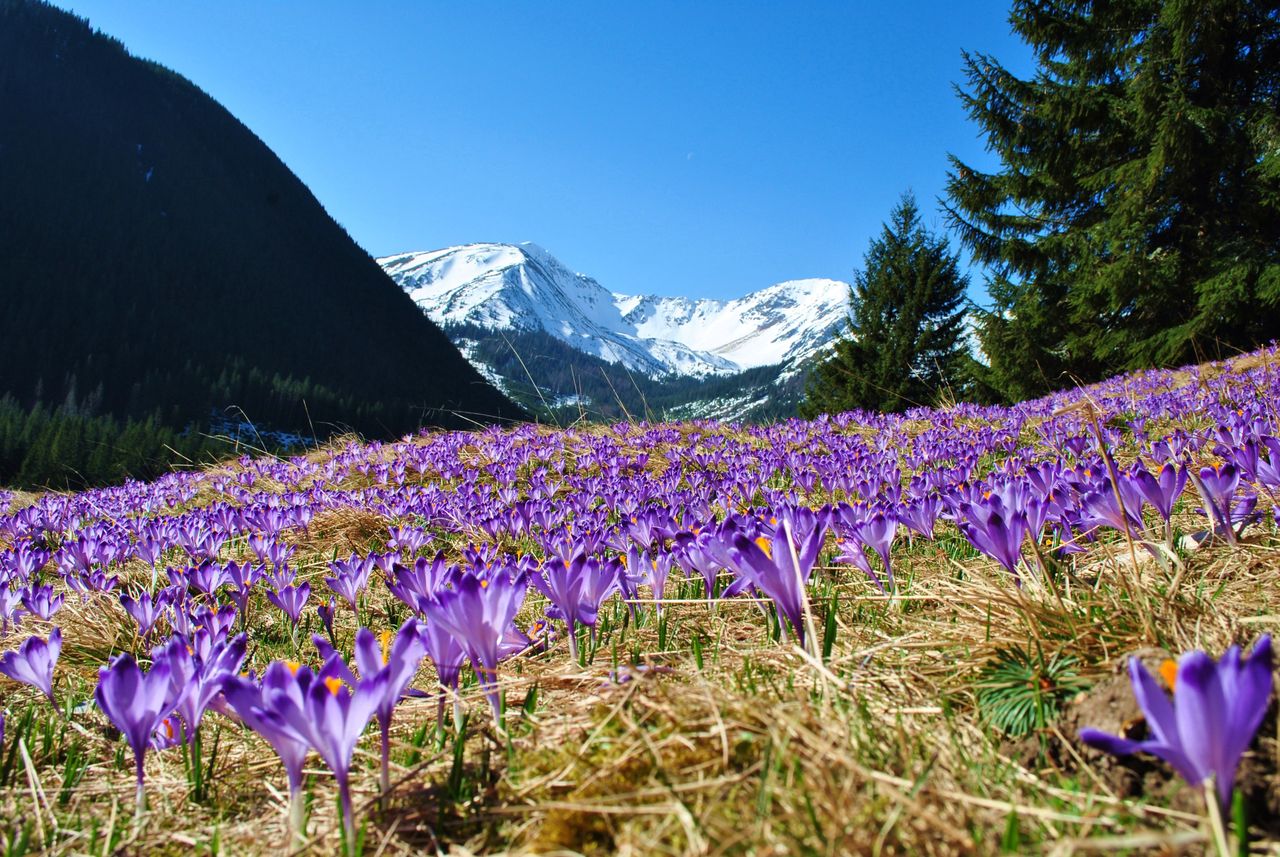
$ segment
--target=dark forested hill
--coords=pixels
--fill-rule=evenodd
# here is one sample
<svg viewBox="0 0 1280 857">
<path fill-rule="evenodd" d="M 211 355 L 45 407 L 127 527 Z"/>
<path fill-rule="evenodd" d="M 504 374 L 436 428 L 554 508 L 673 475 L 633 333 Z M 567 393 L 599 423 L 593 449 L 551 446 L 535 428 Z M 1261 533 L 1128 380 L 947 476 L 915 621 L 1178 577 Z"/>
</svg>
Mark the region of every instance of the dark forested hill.
<svg viewBox="0 0 1280 857">
<path fill-rule="evenodd" d="M 129 56 L 124 47 L 74 16 L 34 0 L 0 0 L 0 390 L 28 408 L 42 403 L 81 414 L 155 419 L 181 427 L 228 406 L 240 406 L 255 422 L 308 433 L 332 423 L 380 436 L 404 433 L 421 424 L 458 425 L 523 414 L 476 373 L 442 334 L 331 217 L 298 178 L 245 126 L 196 86 L 167 68 Z"/>
</svg>

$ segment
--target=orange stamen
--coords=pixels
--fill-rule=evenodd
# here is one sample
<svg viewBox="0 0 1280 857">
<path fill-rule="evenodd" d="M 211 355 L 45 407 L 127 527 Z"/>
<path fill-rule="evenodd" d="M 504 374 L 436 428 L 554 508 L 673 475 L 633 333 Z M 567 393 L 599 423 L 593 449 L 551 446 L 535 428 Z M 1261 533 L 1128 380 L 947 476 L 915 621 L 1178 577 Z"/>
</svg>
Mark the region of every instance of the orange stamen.
<svg viewBox="0 0 1280 857">
<path fill-rule="evenodd" d="M 388 663 L 389 657 L 389 650 L 391 641 L 394 635 L 391 630 L 385 630 L 381 632 L 381 646 L 382 662 L 384 666 Z"/>
<path fill-rule="evenodd" d="M 300 662 L 291 660 L 285 661 L 285 665 L 292 675 L 296 675 L 301 666 Z"/>
<path fill-rule="evenodd" d="M 1159 673 L 1171 691 L 1176 691 L 1177 663 L 1171 659 L 1166 659 L 1160 664 Z"/>
<path fill-rule="evenodd" d="M 328 677 L 324 679 L 324 686 L 329 690 L 332 695 L 336 696 L 339 690 L 343 685 L 342 681 L 335 677 Z"/>
</svg>

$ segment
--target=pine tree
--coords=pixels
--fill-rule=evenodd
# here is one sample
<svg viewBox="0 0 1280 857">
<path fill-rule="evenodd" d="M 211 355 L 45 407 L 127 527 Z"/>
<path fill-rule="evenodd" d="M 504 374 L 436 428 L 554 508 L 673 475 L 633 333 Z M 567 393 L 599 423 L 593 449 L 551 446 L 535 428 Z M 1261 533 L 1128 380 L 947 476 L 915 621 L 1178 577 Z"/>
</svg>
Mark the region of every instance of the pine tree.
<svg viewBox="0 0 1280 857">
<path fill-rule="evenodd" d="M 986 54 L 965 54 L 967 87 L 958 94 L 1002 166 L 989 174 L 951 157 L 946 210 L 965 247 L 992 272 L 989 288 L 995 305 L 979 317 L 979 337 L 990 364 L 986 380 L 1011 399 L 1126 369 L 1183 362 L 1253 346 L 1280 333 L 1280 7 L 1252 0 L 1128 0 L 1116 4 L 1076 0 L 1016 0 L 1009 18 L 1014 30 L 1034 49 L 1038 69 L 1023 80 Z"/>
<path fill-rule="evenodd" d="M 964 304 L 968 279 L 959 270 L 958 255 L 951 253 L 945 237 L 933 235 L 923 226 L 914 197 L 908 192 L 893 211 L 880 236 L 872 241 L 850 292 L 849 330 L 836 341 L 833 354 L 812 368 L 801 413 L 808 416 L 860 408 L 890 412 L 935 402 L 941 391 L 957 382 L 968 357 L 963 346 Z"/>
</svg>

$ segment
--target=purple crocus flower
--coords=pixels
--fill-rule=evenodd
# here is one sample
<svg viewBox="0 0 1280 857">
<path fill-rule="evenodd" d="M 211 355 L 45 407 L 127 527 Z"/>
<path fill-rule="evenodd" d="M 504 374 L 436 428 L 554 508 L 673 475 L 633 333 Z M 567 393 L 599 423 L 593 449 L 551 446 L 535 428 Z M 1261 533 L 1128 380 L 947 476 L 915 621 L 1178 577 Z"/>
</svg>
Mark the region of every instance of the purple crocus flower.
<svg viewBox="0 0 1280 857">
<path fill-rule="evenodd" d="M 195 654 L 185 638 L 176 634 L 169 643 L 154 652 L 156 661 L 165 660 L 169 665 L 174 707 L 183 724 L 180 740 L 185 743 L 191 743 L 199 729 L 205 712 L 220 692 L 225 679 L 237 673 L 244 659 L 247 642 L 246 634 L 241 634 L 228 641 L 210 644 L 205 655 Z"/>
<path fill-rule="evenodd" d="M 190 586 L 206 596 L 212 598 L 218 589 L 230 582 L 230 577 L 222 566 L 210 560 L 206 560 L 194 568 L 188 570 L 187 577 Z"/>
<path fill-rule="evenodd" d="M 1126 474 L 1134 490 L 1141 494 L 1144 500 L 1153 506 L 1162 520 L 1167 521 L 1171 518 L 1174 503 L 1182 492 L 1188 479 L 1188 473 L 1186 468 L 1167 463 L 1161 470 L 1158 476 L 1154 476 L 1144 468 L 1139 467 Z"/>
<path fill-rule="evenodd" d="M 615 558 L 604 561 L 589 559 L 584 572 L 585 584 L 583 591 L 583 599 L 579 604 L 577 620 L 589 628 L 591 642 L 594 646 L 599 611 L 603 603 L 616 591 L 620 590 L 624 571 L 621 561 Z"/>
<path fill-rule="evenodd" d="M 271 703 L 272 695 L 277 694 L 288 700 L 288 705 L 301 708 L 305 705 L 306 694 L 316 677 L 310 669 L 295 662 L 276 662 L 269 664 L 259 684 L 247 677 L 229 676 L 223 682 L 222 692 L 229 705 L 246 725 L 265 739 L 278 754 L 286 772 L 290 796 L 290 823 L 295 843 L 305 838 L 305 803 L 302 792 L 305 759 L 311 748 L 308 738 L 285 721 Z"/>
<path fill-rule="evenodd" d="M 271 587 L 277 591 L 285 587 L 293 584 L 296 579 L 296 571 L 287 564 L 282 564 L 272 568 L 265 576 Z"/>
<path fill-rule="evenodd" d="M 1217 664 L 1203 651 L 1191 651 L 1179 658 L 1172 702 L 1136 657 L 1130 660 L 1129 671 L 1135 697 L 1143 711 L 1152 737 L 1142 742 L 1087 728 L 1081 731 L 1080 739 L 1090 746 L 1119 756 L 1145 751 L 1166 760 L 1189 784 L 1200 788 L 1212 778 L 1223 806 L 1229 802 L 1239 761 L 1254 738 L 1268 707 L 1272 686 L 1272 648 L 1269 634 L 1258 639 L 1248 659 L 1242 657 L 1240 647 L 1232 646 Z"/>
<path fill-rule="evenodd" d="M 286 614 L 294 626 L 298 623 L 309 599 L 311 591 L 310 584 L 305 581 L 296 586 L 287 586 L 277 591 L 268 591 L 266 595 L 267 599 Z"/>
<path fill-rule="evenodd" d="M 438 683 L 442 689 L 437 698 L 437 720 L 443 722 L 445 697 L 452 694 L 455 698 L 455 721 L 461 723 L 461 717 L 456 696 L 462 666 L 467 656 L 466 652 L 456 638 L 438 622 L 428 622 L 420 626 L 421 637 L 426 648 L 426 654 L 435 666 Z"/>
<path fill-rule="evenodd" d="M 353 612 L 357 611 L 359 595 L 367 586 L 370 574 L 375 566 L 371 558 L 362 558 L 354 554 L 347 560 L 342 560 L 329 563 L 334 576 L 325 578 L 326 584 L 339 596 L 349 603 Z"/>
<path fill-rule="evenodd" d="M 943 505 L 941 499 L 935 494 L 930 494 L 904 506 L 900 514 L 900 521 L 912 531 L 927 539 L 933 539 L 937 519 Z"/>
<path fill-rule="evenodd" d="M 1028 525 L 1025 515 L 1006 509 L 999 496 L 995 494 L 973 503 L 961 503 L 958 508 L 957 523 L 962 532 L 975 548 L 998 561 L 1005 569 L 1018 578 L 1017 566 L 1021 556 L 1021 547 L 1026 535 Z"/>
<path fill-rule="evenodd" d="M 272 536 L 254 535 L 249 537 L 248 542 L 250 548 L 258 557 L 261 562 L 277 568 L 286 562 L 294 552 L 294 547 L 279 543 Z"/>
<path fill-rule="evenodd" d="M 207 607 L 201 605 L 190 611 L 174 611 L 171 617 L 173 626 L 176 632 L 186 638 L 186 642 L 196 657 L 208 658 L 212 646 L 225 641 L 235 621 L 236 616 L 233 608 L 224 604 L 220 610 L 216 603 Z"/>
<path fill-rule="evenodd" d="M 22 593 L 22 603 L 30 613 L 46 621 L 51 620 L 52 616 L 60 609 L 64 601 L 64 596 L 60 594 L 54 594 L 52 584 L 39 585 L 32 583 Z"/>
<path fill-rule="evenodd" d="M 856 537 L 838 540 L 837 545 L 840 551 L 836 558 L 839 563 L 851 564 L 863 572 L 882 593 L 886 592 L 883 581 L 870 561 L 863 543 Z"/>
<path fill-rule="evenodd" d="M 135 754 L 138 812 L 144 808 L 144 759 L 153 734 L 173 709 L 174 701 L 171 692 L 169 663 L 164 660 L 156 661 L 149 672 L 144 674 L 131 654 L 125 653 L 114 658 L 108 666 L 100 669 L 95 699 L 98 706 L 112 723 L 123 735 Z"/>
<path fill-rule="evenodd" d="M 35 547 L 28 543 L 17 543 L 8 554 L 6 558 L 12 570 L 22 579 L 28 579 L 46 564 L 50 555 L 49 551 Z"/>
<path fill-rule="evenodd" d="M 891 549 L 898 530 L 898 521 L 893 515 L 878 511 L 854 527 L 854 538 L 864 546 L 872 548 L 880 559 L 884 572 L 883 581 L 869 569 L 869 564 L 863 569 L 873 580 L 881 592 L 894 591 L 896 587 L 891 564 Z"/>
<path fill-rule="evenodd" d="M 1236 493 L 1240 485 L 1240 475 L 1235 465 L 1227 464 L 1203 468 L 1197 473 L 1190 473 L 1189 477 L 1197 489 L 1204 503 L 1203 513 L 1209 518 L 1211 529 L 1232 544 L 1236 543 L 1239 533 L 1250 518 L 1248 513 L 1252 511 L 1251 499 L 1256 503 L 1256 498 L 1245 498 L 1243 511 L 1237 507 Z M 1239 531 L 1234 525 L 1240 524 Z"/>
<path fill-rule="evenodd" d="M 1127 482 L 1130 493 L 1136 493 L 1153 506 L 1164 524 L 1164 535 L 1166 548 L 1172 553 L 1173 547 L 1173 534 L 1171 520 L 1173 505 L 1184 489 L 1188 479 L 1188 472 L 1186 466 L 1177 466 L 1172 463 L 1165 463 L 1158 476 L 1154 476 L 1143 467 L 1137 466 L 1125 476 L 1122 485 Z"/>
<path fill-rule="evenodd" d="M 673 565 L 674 557 L 669 553 L 661 553 L 653 559 L 648 560 L 649 567 L 646 574 L 646 579 L 651 589 L 652 595 L 656 602 L 656 613 L 661 617 L 663 606 L 662 602 L 665 594 L 665 587 Z"/>
<path fill-rule="evenodd" d="M 334 634 L 333 625 L 336 609 L 336 600 L 332 595 L 326 604 L 321 604 L 317 606 L 317 613 L 326 632 L 331 641 L 334 639 Z"/>
<path fill-rule="evenodd" d="M 141 537 L 134 547 L 134 552 L 137 557 L 153 568 L 153 575 L 157 563 L 164 550 L 163 543 L 151 537 Z"/>
<path fill-rule="evenodd" d="M 802 647 L 806 644 L 804 620 L 807 604 L 806 585 L 815 563 L 825 535 L 825 527 L 817 526 L 801 544 L 795 542 L 788 521 L 778 523 L 773 541 L 762 539 L 752 540 L 741 534 L 736 535 L 731 553 L 739 572 L 773 600 L 780 614 L 785 617 Z"/>
<path fill-rule="evenodd" d="M 115 589 L 119 583 L 119 578 L 115 575 L 108 576 L 100 569 L 95 568 L 87 572 L 67 576 L 65 580 L 68 586 L 86 596 L 90 593 L 101 592 L 109 592 Z"/>
<path fill-rule="evenodd" d="M 657 615 L 661 616 L 666 583 L 674 561 L 673 555 L 669 553 L 655 554 L 655 558 L 651 559 L 649 553 L 632 545 L 625 556 L 620 556 L 619 561 L 623 563 L 623 569 L 619 579 L 627 599 L 638 599 L 637 585 L 646 584 L 650 586 L 655 604 Z M 634 617 L 636 604 L 628 604 Z"/>
<path fill-rule="evenodd" d="M 30 637 L 20 645 L 17 651 L 9 651 L 0 656 L 0 674 L 40 689 L 56 706 L 56 701 L 52 687 L 54 669 L 62 648 L 62 637 L 60 628 L 54 628 L 46 640 L 36 636 Z"/>
<path fill-rule="evenodd" d="M 496 722 L 501 730 L 501 702 L 496 681 L 496 669 L 501 656 L 502 645 L 526 594 L 528 584 L 527 575 L 511 576 L 503 571 L 483 579 L 473 574 L 462 574 L 452 589 L 440 593 L 437 601 L 426 605 L 428 622 L 436 623 L 453 636 L 466 651 L 479 680 L 492 706 Z"/>
<path fill-rule="evenodd" d="M 11 623 L 16 626 L 26 611 L 21 608 L 21 599 L 19 591 L 8 583 L 0 583 L 0 633 L 8 634 Z"/>
<path fill-rule="evenodd" d="M 344 828 L 349 851 L 353 850 L 354 830 L 349 782 L 350 765 L 356 744 L 384 698 L 389 676 L 384 673 L 360 681 L 352 688 L 336 675 L 327 672 L 327 664 L 319 680 L 312 683 L 299 704 L 294 696 L 285 691 L 273 690 L 264 692 L 268 707 L 300 735 L 304 735 L 334 774 L 337 782 L 342 806 Z"/>
<path fill-rule="evenodd" d="M 1261 444 L 1267 451 L 1267 456 L 1259 458 L 1255 474 L 1257 480 L 1263 487 L 1273 491 L 1280 488 L 1280 439 L 1273 437 L 1266 437 L 1261 440 Z"/>
<path fill-rule="evenodd" d="M 142 591 L 135 597 L 125 593 L 120 593 L 119 600 L 122 606 L 126 611 L 137 623 L 139 636 L 144 637 L 150 633 L 169 601 L 167 594 L 164 590 L 155 598 L 148 592 Z"/>
<path fill-rule="evenodd" d="M 579 553 L 570 563 L 560 559 L 553 559 L 543 564 L 541 572 L 531 575 L 532 583 L 552 604 L 566 623 L 571 658 L 576 663 L 578 659 L 578 650 L 575 627 L 587 584 L 587 558 Z"/>
<path fill-rule="evenodd" d="M 387 545 L 392 550 L 413 555 L 431 541 L 433 536 L 425 530 L 419 527 L 406 526 L 402 527 L 394 526 L 389 528 L 389 537 Z"/>
<path fill-rule="evenodd" d="M 427 648 L 421 638 L 418 619 L 409 618 L 397 632 L 386 630 L 376 636 L 367 628 L 357 630 L 355 642 L 355 661 L 362 677 L 366 679 L 386 675 L 386 682 L 383 697 L 377 708 L 381 742 L 381 787 L 384 794 L 390 790 L 389 771 L 389 730 L 394 711 L 417 672 Z"/>
<path fill-rule="evenodd" d="M 400 600 L 417 613 L 421 614 L 423 610 L 423 603 L 434 598 L 436 592 L 458 573 L 456 567 L 448 564 L 443 552 L 438 552 L 433 559 L 419 558 L 410 567 L 399 563 L 394 564 L 391 574 L 387 576 L 387 588 Z"/>
<path fill-rule="evenodd" d="M 716 579 L 724 565 L 707 549 L 707 544 L 715 538 L 710 532 L 697 533 L 681 534 L 676 539 L 677 549 L 674 555 L 675 560 L 690 578 L 696 573 L 703 578 L 706 597 L 709 605 L 713 598 Z"/>
<path fill-rule="evenodd" d="M 232 561 L 225 564 L 225 572 L 233 587 L 232 599 L 241 618 L 242 623 L 247 623 L 247 615 L 249 600 L 256 582 L 267 572 L 264 566 L 255 566 L 248 562 L 242 564 Z"/>
</svg>

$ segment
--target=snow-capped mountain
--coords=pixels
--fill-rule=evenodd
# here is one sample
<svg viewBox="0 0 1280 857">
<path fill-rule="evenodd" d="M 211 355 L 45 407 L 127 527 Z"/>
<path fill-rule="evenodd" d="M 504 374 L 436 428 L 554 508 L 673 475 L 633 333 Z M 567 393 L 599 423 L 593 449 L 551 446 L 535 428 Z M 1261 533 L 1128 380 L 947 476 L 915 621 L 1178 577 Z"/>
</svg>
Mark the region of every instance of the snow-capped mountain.
<svg viewBox="0 0 1280 857">
<path fill-rule="evenodd" d="M 473 244 L 425 252 L 402 253 L 377 260 L 387 272 L 439 325 L 471 325 L 490 330 L 543 331 L 580 351 L 651 376 L 678 375 L 700 377 L 731 374 L 755 367 L 775 365 L 793 366 L 823 346 L 842 325 L 847 311 L 848 284 L 828 279 L 805 279 L 779 283 L 730 301 L 616 294 L 588 276 L 573 272 L 543 248 L 528 244 Z"/>
</svg>

